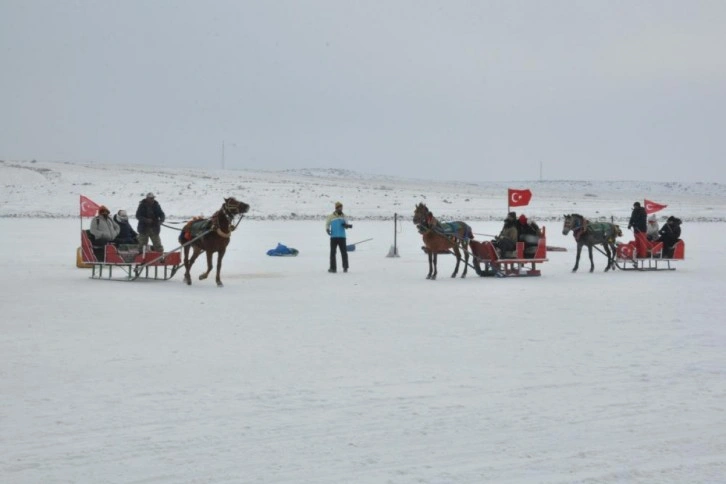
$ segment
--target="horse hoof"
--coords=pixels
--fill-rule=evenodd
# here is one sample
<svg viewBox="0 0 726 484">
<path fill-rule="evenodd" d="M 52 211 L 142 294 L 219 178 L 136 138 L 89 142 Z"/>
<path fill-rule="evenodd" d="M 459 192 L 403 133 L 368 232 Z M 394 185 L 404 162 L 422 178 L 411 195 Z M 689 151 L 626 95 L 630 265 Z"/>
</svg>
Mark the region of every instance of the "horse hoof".
<svg viewBox="0 0 726 484">
<path fill-rule="evenodd" d="M 217 287 L 221 287 L 219 288 L 223 287 L 223 283 L 221 282 L 217 282 Z"/>
<path fill-rule="evenodd" d="M 199 280 L 205 280 L 207 277 L 208 276 L 204 274 L 200 274 L 202 275 L 199 275 Z"/>
</svg>

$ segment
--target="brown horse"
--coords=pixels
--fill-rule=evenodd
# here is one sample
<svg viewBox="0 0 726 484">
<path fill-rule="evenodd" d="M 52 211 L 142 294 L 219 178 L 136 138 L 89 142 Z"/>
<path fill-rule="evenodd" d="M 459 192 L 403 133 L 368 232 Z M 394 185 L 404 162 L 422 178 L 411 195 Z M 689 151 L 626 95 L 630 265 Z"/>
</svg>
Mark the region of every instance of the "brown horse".
<svg viewBox="0 0 726 484">
<path fill-rule="evenodd" d="M 203 280 L 207 278 L 212 269 L 212 254 L 217 253 L 216 283 L 219 288 L 223 286 L 220 276 L 222 261 L 231 237 L 231 233 L 236 227 L 232 223 L 236 215 L 243 216 L 249 209 L 249 205 L 231 197 L 224 199 L 224 204 L 210 219 L 189 221 L 182 230 L 180 237 L 182 243 L 191 239 L 198 237 L 194 242 L 184 246 L 184 262 L 185 270 L 184 279 L 187 285 L 191 285 L 190 269 L 201 252 L 206 252 L 207 260 L 207 271 L 199 275 L 199 279 Z M 193 254 L 189 260 L 189 249 L 193 247 Z"/>
<path fill-rule="evenodd" d="M 468 266 L 469 253 L 467 249 L 469 241 L 474 238 L 471 227 L 465 223 L 459 221 L 444 223 L 438 221 L 424 204 L 420 203 L 416 206 L 414 214 L 413 221 L 422 235 L 425 246 L 425 251 L 428 255 L 429 269 L 427 279 L 435 280 L 437 275 L 437 254 L 454 252 L 457 261 L 452 277 L 456 277 L 462 257 L 461 253 L 464 252 L 464 268 L 461 278 L 466 277 Z"/>
</svg>

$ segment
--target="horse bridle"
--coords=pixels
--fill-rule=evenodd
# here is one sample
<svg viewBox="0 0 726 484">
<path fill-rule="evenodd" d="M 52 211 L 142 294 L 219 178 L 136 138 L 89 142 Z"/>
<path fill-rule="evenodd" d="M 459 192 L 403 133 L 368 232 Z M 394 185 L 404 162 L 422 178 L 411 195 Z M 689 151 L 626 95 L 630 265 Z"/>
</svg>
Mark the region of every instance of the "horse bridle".
<svg viewBox="0 0 726 484">
<path fill-rule="evenodd" d="M 420 234 L 426 232 L 433 230 L 430 224 L 430 220 L 434 217 L 428 209 L 423 215 L 424 220 L 421 220 L 421 214 L 414 214 L 414 221 Z"/>
<path fill-rule="evenodd" d="M 233 198 L 225 200 L 221 210 L 221 213 L 225 218 L 229 226 L 229 232 L 223 232 L 219 226 L 216 227 L 216 232 L 219 236 L 230 239 L 232 231 L 234 231 L 241 220 L 243 214 L 240 210 L 242 201 L 240 202 Z M 236 225 L 232 223 L 236 215 L 241 215 L 239 220 Z"/>
</svg>

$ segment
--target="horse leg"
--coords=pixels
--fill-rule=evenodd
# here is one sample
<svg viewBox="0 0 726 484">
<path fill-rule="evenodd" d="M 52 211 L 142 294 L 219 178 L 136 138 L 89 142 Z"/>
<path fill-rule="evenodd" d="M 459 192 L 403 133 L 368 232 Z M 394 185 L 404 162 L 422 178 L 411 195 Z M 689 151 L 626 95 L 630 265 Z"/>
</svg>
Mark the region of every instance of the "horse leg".
<svg viewBox="0 0 726 484">
<path fill-rule="evenodd" d="M 610 260 L 609 265 L 610 263 L 610 268 L 614 270 L 616 269 L 616 265 L 615 261 L 617 254 L 617 247 L 613 244 L 608 244 L 610 248 Z"/>
<path fill-rule="evenodd" d="M 431 251 L 427 249 L 428 262 L 429 266 L 429 271 L 427 275 L 426 279 L 432 279 L 433 273 L 433 258 L 432 253 Z"/>
<path fill-rule="evenodd" d="M 187 263 L 186 256 L 187 255 L 185 252 L 185 265 L 186 271 L 185 276 L 185 280 L 187 283 L 187 285 L 191 285 L 191 280 L 190 271 L 194 263 L 200 254 L 202 250 L 194 246 L 192 256 Z"/>
<path fill-rule="evenodd" d="M 588 250 L 589 258 L 591 263 L 591 267 L 590 271 L 591 273 L 594 272 L 594 268 L 593 249 L 593 245 L 588 245 Z"/>
<path fill-rule="evenodd" d="M 222 260 L 224 256 L 225 252 L 225 251 L 224 247 L 218 251 L 217 263 L 216 278 L 216 283 L 218 287 L 223 287 L 223 286 L 220 275 L 221 274 Z"/>
<path fill-rule="evenodd" d="M 611 257 L 611 253 L 609 245 L 608 246 L 607 242 L 603 244 L 605 251 L 607 259 L 607 264 L 605 270 L 605 272 L 609 271 L 611 267 L 612 261 Z"/>
<path fill-rule="evenodd" d="M 466 242 L 462 242 L 462 250 L 464 254 L 464 267 L 463 272 L 461 278 L 465 278 L 467 274 L 469 255 L 469 253 L 466 246 Z"/>
<path fill-rule="evenodd" d="M 431 279 L 434 280 L 436 279 L 437 275 L 437 252 L 434 251 L 432 255 L 433 269 L 433 273 Z"/>
<path fill-rule="evenodd" d="M 199 280 L 203 280 L 207 278 L 213 267 L 212 264 L 213 251 L 209 250 L 207 251 L 206 252 L 207 266 L 207 270 L 206 272 L 199 275 Z"/>
<path fill-rule="evenodd" d="M 576 257 L 576 261 L 575 265 L 572 270 L 572 272 L 576 272 L 577 271 L 579 267 L 579 263 L 581 255 L 582 248 L 582 244 L 578 243 L 577 246 Z"/>
<path fill-rule="evenodd" d="M 456 264 L 454 270 L 451 277 L 455 278 L 458 272 L 461 259 L 461 254 L 459 249 L 457 245 L 454 245 L 452 248 L 454 252 L 454 254 L 456 258 Z"/>
<path fill-rule="evenodd" d="M 191 285 L 190 270 L 191 266 L 189 262 L 189 246 L 185 246 L 183 251 L 184 257 L 184 266 L 185 268 L 184 281 L 187 285 Z"/>
</svg>

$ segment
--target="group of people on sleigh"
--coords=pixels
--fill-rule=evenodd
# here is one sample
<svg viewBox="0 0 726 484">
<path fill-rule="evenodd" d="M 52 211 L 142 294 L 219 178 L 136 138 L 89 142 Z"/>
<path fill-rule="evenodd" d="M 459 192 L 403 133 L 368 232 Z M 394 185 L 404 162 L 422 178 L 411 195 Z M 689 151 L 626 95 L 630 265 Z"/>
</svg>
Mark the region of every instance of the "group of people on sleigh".
<svg viewBox="0 0 726 484">
<path fill-rule="evenodd" d="M 652 214 L 648 217 L 645 208 L 637 201 L 633 204 L 633 208 L 628 225 L 628 229 L 632 228 L 637 240 L 643 236 L 637 234 L 645 234 L 645 239 L 653 246 L 661 242 L 663 249 L 661 256 L 664 258 L 669 258 L 673 257 L 674 251 L 674 247 L 680 239 L 682 220 L 674 216 L 669 216 L 663 227 L 659 228 L 656 216 Z M 640 248 L 638 255 L 640 257 L 646 256 Z"/>
<path fill-rule="evenodd" d="M 522 213 L 518 218 L 516 212 L 512 211 L 505 218 L 503 227 L 499 235 L 492 241 L 492 245 L 497 249 L 497 255 L 500 257 L 510 257 L 512 252 L 516 252 L 516 243 L 521 240 L 525 245 L 525 256 L 528 252 L 526 247 L 536 247 L 541 236 L 541 231 L 538 225 L 533 221 L 528 220 L 526 216 Z"/>
<path fill-rule="evenodd" d="M 136 213 L 138 223 L 137 228 L 138 232 L 133 229 L 129 221 L 128 215 L 125 210 L 120 210 L 111 217 L 110 210 L 104 205 L 99 206 L 97 215 L 91 221 L 89 230 L 94 248 L 98 248 L 97 257 L 103 260 L 103 246 L 110 244 L 118 246 L 125 246 L 142 251 L 151 238 L 153 251 L 163 252 L 163 247 L 159 236 L 161 224 L 165 221 L 165 215 L 153 193 L 148 193 L 146 197 L 140 201 Z"/>
</svg>

